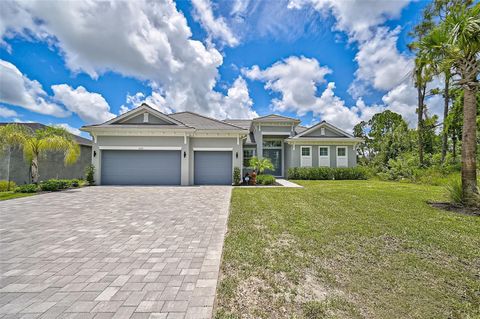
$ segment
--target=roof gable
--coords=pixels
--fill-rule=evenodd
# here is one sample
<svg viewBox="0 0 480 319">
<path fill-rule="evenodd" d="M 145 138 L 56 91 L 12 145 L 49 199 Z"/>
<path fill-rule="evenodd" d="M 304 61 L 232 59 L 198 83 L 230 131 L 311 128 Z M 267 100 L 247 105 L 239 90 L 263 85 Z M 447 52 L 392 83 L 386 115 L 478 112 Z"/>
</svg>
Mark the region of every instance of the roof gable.
<svg viewBox="0 0 480 319">
<path fill-rule="evenodd" d="M 266 122 L 279 122 L 292 121 L 298 123 L 300 123 L 300 120 L 298 119 L 293 118 L 280 115 L 276 114 L 272 114 L 268 115 L 259 117 L 253 119 L 253 121 Z"/>
<path fill-rule="evenodd" d="M 151 107 L 148 104 L 144 103 L 138 107 L 131 110 L 121 115 L 102 124 L 103 125 L 117 125 L 121 124 L 128 125 L 128 124 L 145 125 L 153 124 L 160 125 L 169 125 L 180 126 L 184 127 L 185 125 L 181 122 Z M 148 122 L 144 122 L 144 114 L 147 113 Z"/>
<path fill-rule="evenodd" d="M 292 138 L 308 137 L 329 138 L 329 137 L 340 138 L 352 138 L 354 137 L 350 134 L 325 121 L 323 121 L 305 130 L 299 134 Z"/>
</svg>

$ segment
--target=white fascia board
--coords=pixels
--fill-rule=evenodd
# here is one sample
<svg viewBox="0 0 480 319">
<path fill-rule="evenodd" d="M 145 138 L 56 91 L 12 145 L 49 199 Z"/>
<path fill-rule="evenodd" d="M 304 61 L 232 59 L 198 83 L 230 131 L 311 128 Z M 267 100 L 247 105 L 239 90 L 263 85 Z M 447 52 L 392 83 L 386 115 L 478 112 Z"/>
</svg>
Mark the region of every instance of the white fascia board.
<svg viewBox="0 0 480 319">
<path fill-rule="evenodd" d="M 96 134 L 98 136 L 103 136 L 107 135 L 112 136 L 184 136 L 185 134 L 190 135 L 194 132 L 194 129 L 172 129 L 150 128 L 118 128 L 112 127 L 104 128 L 106 127 L 100 128 L 84 128 L 80 130 Z"/>
<path fill-rule="evenodd" d="M 100 151 L 101 150 L 177 150 L 179 151 L 183 148 L 179 147 L 166 147 L 146 146 L 99 146 Z"/>
<path fill-rule="evenodd" d="M 262 135 L 271 135 L 286 136 L 290 136 L 290 132 L 275 132 L 261 131 Z"/>
<path fill-rule="evenodd" d="M 231 137 L 237 138 L 235 137 L 241 136 L 240 137 L 248 135 L 250 133 L 246 130 L 196 130 L 192 135 L 192 137 L 226 137 L 233 138 Z"/>
<path fill-rule="evenodd" d="M 313 138 L 309 139 L 305 138 L 291 138 L 289 139 L 284 139 L 287 144 L 307 145 L 309 144 L 320 145 L 324 143 L 331 145 L 332 144 L 336 144 L 341 145 L 339 144 L 348 145 L 353 145 L 364 141 L 360 138 L 321 138 L 317 139 Z"/>
</svg>

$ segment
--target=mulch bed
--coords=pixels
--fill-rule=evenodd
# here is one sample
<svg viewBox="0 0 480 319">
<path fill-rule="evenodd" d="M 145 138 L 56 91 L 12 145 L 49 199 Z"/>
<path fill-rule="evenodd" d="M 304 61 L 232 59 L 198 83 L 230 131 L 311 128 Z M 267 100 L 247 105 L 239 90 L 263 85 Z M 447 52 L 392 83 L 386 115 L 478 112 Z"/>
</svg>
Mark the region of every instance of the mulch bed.
<svg viewBox="0 0 480 319">
<path fill-rule="evenodd" d="M 479 216 L 480 218 L 480 208 L 471 207 L 467 207 L 460 205 L 447 202 L 426 202 L 432 207 L 440 209 L 457 213 L 465 215 L 474 216 Z"/>
</svg>

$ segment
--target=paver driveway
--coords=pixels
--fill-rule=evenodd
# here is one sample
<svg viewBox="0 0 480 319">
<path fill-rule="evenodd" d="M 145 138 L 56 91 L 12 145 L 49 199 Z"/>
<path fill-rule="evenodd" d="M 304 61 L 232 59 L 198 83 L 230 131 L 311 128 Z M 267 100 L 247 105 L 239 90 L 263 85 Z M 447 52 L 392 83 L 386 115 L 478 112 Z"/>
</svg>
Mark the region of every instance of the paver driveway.
<svg viewBox="0 0 480 319">
<path fill-rule="evenodd" d="M 0 202 L 0 259 L 1 263 L 0 318 L 207 318 L 211 317 L 231 193 L 231 187 L 213 187 L 93 187 L 35 196 Z"/>
</svg>

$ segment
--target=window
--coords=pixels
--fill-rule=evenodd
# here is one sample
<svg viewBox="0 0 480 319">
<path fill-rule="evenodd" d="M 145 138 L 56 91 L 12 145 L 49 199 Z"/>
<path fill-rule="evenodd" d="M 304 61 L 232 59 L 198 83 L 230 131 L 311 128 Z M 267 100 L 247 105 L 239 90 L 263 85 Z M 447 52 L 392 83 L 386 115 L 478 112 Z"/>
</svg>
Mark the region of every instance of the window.
<svg viewBox="0 0 480 319">
<path fill-rule="evenodd" d="M 264 139 L 263 142 L 263 147 L 266 148 L 281 148 L 282 146 L 282 141 L 278 139 Z"/>
<path fill-rule="evenodd" d="M 302 147 L 301 150 L 302 156 L 310 156 L 310 148 L 308 147 Z"/>
<path fill-rule="evenodd" d="M 346 148 L 344 147 L 340 147 L 338 148 L 337 149 L 337 156 L 342 157 L 346 156 Z"/>
<path fill-rule="evenodd" d="M 249 167 L 249 162 L 251 158 L 255 155 L 255 150 L 253 149 L 244 149 L 243 152 L 243 167 Z"/>
<path fill-rule="evenodd" d="M 322 156 L 326 156 L 330 155 L 328 153 L 328 147 L 320 147 L 319 150 L 319 155 Z"/>
</svg>

